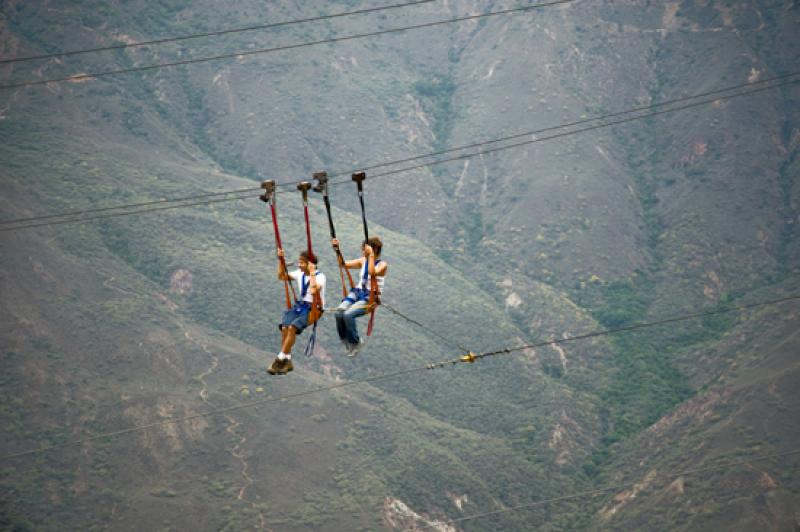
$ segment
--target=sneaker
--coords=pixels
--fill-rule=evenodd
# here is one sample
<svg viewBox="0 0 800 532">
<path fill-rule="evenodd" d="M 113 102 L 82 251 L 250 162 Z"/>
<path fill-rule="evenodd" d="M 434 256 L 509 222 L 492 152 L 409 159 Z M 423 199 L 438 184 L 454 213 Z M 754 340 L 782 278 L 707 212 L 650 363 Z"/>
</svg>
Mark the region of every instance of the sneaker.
<svg viewBox="0 0 800 532">
<path fill-rule="evenodd" d="M 283 374 L 284 367 L 286 360 L 280 360 L 276 357 L 270 366 L 268 367 L 267 371 L 270 375 Z"/>
<path fill-rule="evenodd" d="M 280 374 L 283 375 L 287 374 L 289 372 L 293 371 L 293 365 L 292 360 L 287 358 L 282 362 L 284 363 L 281 369 Z"/>
<path fill-rule="evenodd" d="M 362 337 L 357 344 L 352 344 L 348 343 L 347 346 L 348 351 L 347 354 L 348 357 L 352 358 L 358 355 L 358 354 L 365 344 L 365 343 Z"/>
</svg>

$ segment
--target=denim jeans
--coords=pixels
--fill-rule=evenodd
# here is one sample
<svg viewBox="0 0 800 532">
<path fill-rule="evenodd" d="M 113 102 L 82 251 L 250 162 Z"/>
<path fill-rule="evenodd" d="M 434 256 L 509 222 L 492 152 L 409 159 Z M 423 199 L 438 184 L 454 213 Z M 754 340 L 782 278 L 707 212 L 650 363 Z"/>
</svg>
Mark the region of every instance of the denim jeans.
<svg viewBox="0 0 800 532">
<path fill-rule="evenodd" d="M 365 315 L 368 307 L 368 301 L 357 301 L 354 303 L 345 298 L 338 307 L 335 315 L 338 334 L 342 340 L 351 344 L 358 344 L 360 341 L 355 318 Z M 355 300 L 358 296 L 351 291 L 347 298 Z"/>
</svg>

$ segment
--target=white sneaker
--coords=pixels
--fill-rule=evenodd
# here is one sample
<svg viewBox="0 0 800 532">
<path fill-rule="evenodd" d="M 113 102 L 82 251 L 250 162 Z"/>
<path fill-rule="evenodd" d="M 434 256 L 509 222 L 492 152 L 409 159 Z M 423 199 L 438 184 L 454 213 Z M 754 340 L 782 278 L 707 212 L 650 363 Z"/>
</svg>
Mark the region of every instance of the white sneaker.
<svg viewBox="0 0 800 532">
<path fill-rule="evenodd" d="M 352 358 L 356 356 L 365 345 L 363 338 L 361 338 L 358 344 L 348 344 L 348 351 L 347 356 Z"/>
</svg>

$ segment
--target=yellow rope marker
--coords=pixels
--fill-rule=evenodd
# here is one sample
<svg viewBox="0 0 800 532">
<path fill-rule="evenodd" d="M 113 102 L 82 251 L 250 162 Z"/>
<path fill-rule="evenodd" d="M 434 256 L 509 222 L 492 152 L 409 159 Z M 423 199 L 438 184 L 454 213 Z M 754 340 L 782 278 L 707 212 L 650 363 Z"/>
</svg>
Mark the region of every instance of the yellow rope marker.
<svg viewBox="0 0 800 532">
<path fill-rule="evenodd" d="M 475 353 L 470 351 L 469 353 L 460 357 L 461 362 L 474 363 L 477 357 Z"/>
</svg>

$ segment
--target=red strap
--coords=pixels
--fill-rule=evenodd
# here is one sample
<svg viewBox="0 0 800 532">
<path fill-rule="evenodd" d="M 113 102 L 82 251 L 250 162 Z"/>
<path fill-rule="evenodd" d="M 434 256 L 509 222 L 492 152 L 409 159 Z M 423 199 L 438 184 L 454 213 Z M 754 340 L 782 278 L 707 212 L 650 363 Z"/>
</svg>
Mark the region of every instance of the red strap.
<svg viewBox="0 0 800 532">
<path fill-rule="evenodd" d="M 292 297 L 296 302 L 297 298 L 294 289 L 289 280 L 288 269 L 284 257 L 279 257 L 279 262 L 287 279 L 284 279 L 285 297 L 287 309 L 292 309 L 292 301 L 289 294 L 291 288 Z M 270 202 L 273 225 L 277 248 L 282 250 L 282 245 L 278 225 L 276 212 L 274 204 Z"/>
<path fill-rule="evenodd" d="M 282 250 L 282 245 L 278 226 L 276 212 L 274 204 L 270 203 L 274 233 L 276 240 L 277 247 Z"/>
<path fill-rule="evenodd" d="M 367 337 L 371 336 L 373 328 L 375 313 L 377 307 L 376 302 L 378 294 L 377 278 L 374 274 L 371 278 L 370 295 L 369 303 L 372 308 L 369 322 L 367 332 Z"/>
</svg>

